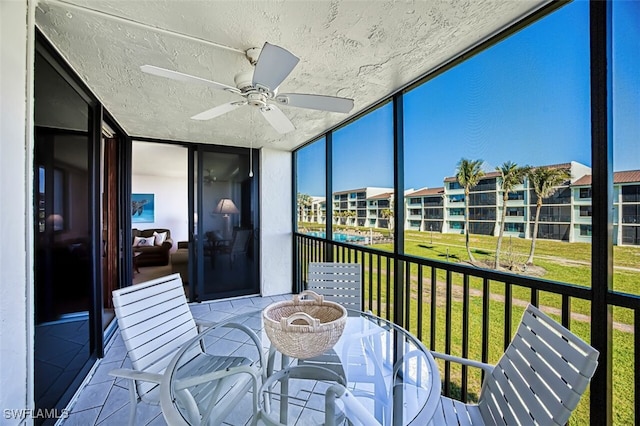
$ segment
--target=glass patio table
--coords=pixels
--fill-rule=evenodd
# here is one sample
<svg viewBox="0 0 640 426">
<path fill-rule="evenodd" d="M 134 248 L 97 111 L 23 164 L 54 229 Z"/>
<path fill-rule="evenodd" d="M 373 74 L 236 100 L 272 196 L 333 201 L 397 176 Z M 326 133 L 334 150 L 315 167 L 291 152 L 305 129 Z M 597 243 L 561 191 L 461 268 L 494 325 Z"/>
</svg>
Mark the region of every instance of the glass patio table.
<svg viewBox="0 0 640 426">
<path fill-rule="evenodd" d="M 423 344 L 407 331 L 386 320 L 366 312 L 350 311 L 343 334 L 334 347 L 318 357 L 302 360 L 280 354 L 271 343 L 264 330 L 261 310 L 250 309 L 237 314 L 202 332 L 176 354 L 166 369 L 160 388 L 162 412 L 168 425 L 185 425 L 195 423 L 187 405 L 177 398 L 177 390 L 183 391 L 193 377 L 187 365 L 194 352 L 201 350 L 200 341 L 204 342 L 205 351 L 213 355 L 233 357 L 245 357 L 255 364 L 265 362 L 259 387 L 257 408 L 251 386 L 241 401 L 232 402 L 224 420 L 225 425 L 247 424 L 255 420 L 258 424 L 281 425 L 344 424 L 347 419 L 355 424 L 406 425 L 425 425 L 429 423 L 439 403 L 441 388 L 437 364 Z M 199 412 L 206 412 L 205 405 L 210 407 L 219 403 L 206 400 L 197 401 Z M 250 338 L 245 331 L 237 328 L 236 324 L 254 331 L 256 339 Z M 256 340 L 260 346 L 261 355 L 257 349 Z"/>
</svg>

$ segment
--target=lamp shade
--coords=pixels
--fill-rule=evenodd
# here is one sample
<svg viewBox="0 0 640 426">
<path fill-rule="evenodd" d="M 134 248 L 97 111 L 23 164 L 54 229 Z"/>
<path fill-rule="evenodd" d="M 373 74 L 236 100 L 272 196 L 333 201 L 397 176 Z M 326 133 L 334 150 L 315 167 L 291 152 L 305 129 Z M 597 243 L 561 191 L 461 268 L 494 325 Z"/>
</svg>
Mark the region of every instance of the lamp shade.
<svg viewBox="0 0 640 426">
<path fill-rule="evenodd" d="M 234 203 L 231 199 L 226 198 L 222 198 L 214 209 L 213 213 L 218 214 L 224 214 L 226 215 L 231 214 L 235 214 L 239 213 L 239 211 Z"/>
<path fill-rule="evenodd" d="M 55 231 L 59 231 L 64 229 L 64 221 L 63 217 L 59 214 L 52 214 L 47 217 L 47 222 L 51 225 L 53 230 Z"/>
</svg>

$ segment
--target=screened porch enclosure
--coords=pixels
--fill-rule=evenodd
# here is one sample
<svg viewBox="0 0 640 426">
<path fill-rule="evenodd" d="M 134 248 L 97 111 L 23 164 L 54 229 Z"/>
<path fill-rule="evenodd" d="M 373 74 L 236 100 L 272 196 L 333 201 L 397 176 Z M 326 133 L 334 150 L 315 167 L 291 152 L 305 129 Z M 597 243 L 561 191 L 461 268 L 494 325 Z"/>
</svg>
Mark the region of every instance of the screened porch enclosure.
<svg viewBox="0 0 640 426">
<path fill-rule="evenodd" d="M 639 367 L 640 296 L 636 215 L 640 170 L 637 122 L 627 112 L 640 113 L 639 78 L 628 71 L 640 58 L 638 41 L 628 39 L 638 31 L 628 20 L 640 10 L 630 3 L 571 2 L 518 26 L 436 70 L 414 84 L 381 101 L 351 121 L 324 134 L 294 152 L 294 293 L 305 289 L 309 262 L 348 262 L 362 265 L 364 308 L 407 328 L 433 350 L 495 364 L 511 341 L 521 315 L 528 303 L 539 307 L 600 351 L 599 366 L 569 424 L 636 424 L 640 405 Z M 440 361 L 443 394 L 468 402 L 477 401 L 482 381 L 481 372 Z M 511 181 L 510 173 L 520 170 L 521 175 Z"/>
</svg>

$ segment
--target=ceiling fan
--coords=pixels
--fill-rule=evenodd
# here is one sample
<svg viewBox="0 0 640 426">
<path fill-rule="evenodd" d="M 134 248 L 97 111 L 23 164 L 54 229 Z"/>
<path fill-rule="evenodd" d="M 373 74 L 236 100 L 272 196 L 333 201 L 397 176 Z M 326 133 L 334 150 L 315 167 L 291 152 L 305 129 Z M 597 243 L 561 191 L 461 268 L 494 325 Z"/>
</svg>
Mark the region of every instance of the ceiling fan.
<svg viewBox="0 0 640 426">
<path fill-rule="evenodd" d="M 211 169 L 207 169 L 203 170 L 207 173 L 203 178 L 203 181 L 205 185 L 209 185 L 213 182 L 217 182 L 217 178 L 214 174 L 214 170 L 212 167 Z"/>
<path fill-rule="evenodd" d="M 278 88 L 299 62 L 299 58 L 283 48 L 266 42 L 262 48 L 252 48 L 246 51 L 246 56 L 255 69 L 238 73 L 234 78 L 236 87 L 194 76 L 150 65 L 141 65 L 141 70 L 146 73 L 171 79 L 205 85 L 216 89 L 223 90 L 239 95 L 245 99 L 220 105 L 195 115 L 190 119 L 199 120 L 209 120 L 246 105 L 256 107 L 275 130 L 282 134 L 289 132 L 295 129 L 294 125 L 276 104 L 311 109 L 343 113 L 348 113 L 354 106 L 353 99 L 323 95 L 292 93 L 278 93 Z"/>
</svg>

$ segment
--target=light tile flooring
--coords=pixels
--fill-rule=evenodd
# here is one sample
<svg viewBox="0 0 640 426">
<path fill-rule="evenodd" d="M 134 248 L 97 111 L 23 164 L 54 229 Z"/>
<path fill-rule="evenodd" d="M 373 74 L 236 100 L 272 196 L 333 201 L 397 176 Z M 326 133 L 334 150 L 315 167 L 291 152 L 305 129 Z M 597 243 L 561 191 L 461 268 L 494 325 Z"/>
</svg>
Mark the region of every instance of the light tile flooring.
<svg viewBox="0 0 640 426">
<path fill-rule="evenodd" d="M 105 357 L 99 361 L 90 378 L 78 392 L 77 397 L 71 404 L 68 418 L 59 423 L 65 426 L 82 426 L 99 425 L 103 426 L 127 424 L 129 412 L 129 394 L 127 383 L 122 379 L 117 379 L 107 374 L 110 370 L 121 367 L 130 368 L 131 364 L 127 356 L 125 347 L 118 331 L 106 346 Z M 252 308 L 262 308 L 276 301 L 291 300 L 291 294 L 271 297 L 252 297 L 206 303 L 196 303 L 190 305 L 194 318 L 217 322 L 233 315 L 238 315 L 243 309 Z M 158 406 L 152 406 L 144 403 L 138 405 L 137 412 L 136 425 L 146 426 L 167 425 Z M 231 425 L 235 426 L 249 424 L 250 419 L 229 420 Z"/>
</svg>

